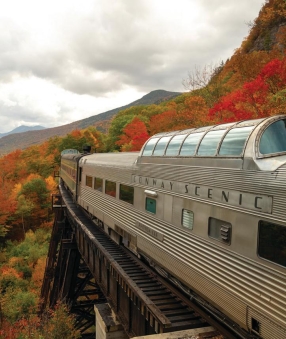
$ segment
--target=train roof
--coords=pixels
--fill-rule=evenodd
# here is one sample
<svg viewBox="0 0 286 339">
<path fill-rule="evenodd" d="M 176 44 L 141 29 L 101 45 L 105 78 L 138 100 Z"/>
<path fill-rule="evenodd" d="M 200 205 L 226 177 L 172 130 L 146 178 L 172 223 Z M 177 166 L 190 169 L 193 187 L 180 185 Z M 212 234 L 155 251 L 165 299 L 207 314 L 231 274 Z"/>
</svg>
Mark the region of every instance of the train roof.
<svg viewBox="0 0 286 339">
<path fill-rule="evenodd" d="M 139 155 L 139 152 L 117 152 L 119 153 L 113 152 L 115 153 L 95 153 L 83 156 L 80 160 L 80 166 L 85 165 L 85 167 L 97 165 L 95 166 L 109 166 L 121 168 L 123 167 L 130 168 L 130 166 L 135 165 Z"/>
</svg>

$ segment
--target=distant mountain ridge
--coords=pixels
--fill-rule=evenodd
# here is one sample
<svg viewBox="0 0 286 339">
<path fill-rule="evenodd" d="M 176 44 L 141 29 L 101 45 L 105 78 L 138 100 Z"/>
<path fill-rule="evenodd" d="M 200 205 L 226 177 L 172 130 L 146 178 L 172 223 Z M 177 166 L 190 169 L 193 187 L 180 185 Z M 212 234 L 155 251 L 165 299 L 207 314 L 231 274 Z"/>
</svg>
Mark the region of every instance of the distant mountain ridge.
<svg viewBox="0 0 286 339">
<path fill-rule="evenodd" d="M 170 100 L 182 94 L 181 92 L 171 92 L 163 90 L 154 90 L 135 101 L 127 105 L 117 108 L 80 120 L 64 125 L 52 128 L 47 128 L 40 131 L 32 130 L 25 132 L 9 134 L 0 138 L 0 156 L 16 149 L 24 149 L 30 146 L 42 143 L 52 137 L 57 136 L 64 136 L 73 130 L 86 128 L 90 126 L 105 125 L 107 126 L 110 119 L 120 111 L 128 108 L 134 106 L 158 104 L 164 101 Z"/>
<path fill-rule="evenodd" d="M 16 133 L 21 133 L 34 130 L 42 130 L 46 128 L 44 127 L 39 125 L 31 126 L 22 125 L 18 127 L 9 132 L 5 133 L 0 133 L 0 138 L 4 137 L 4 136 Z"/>
</svg>

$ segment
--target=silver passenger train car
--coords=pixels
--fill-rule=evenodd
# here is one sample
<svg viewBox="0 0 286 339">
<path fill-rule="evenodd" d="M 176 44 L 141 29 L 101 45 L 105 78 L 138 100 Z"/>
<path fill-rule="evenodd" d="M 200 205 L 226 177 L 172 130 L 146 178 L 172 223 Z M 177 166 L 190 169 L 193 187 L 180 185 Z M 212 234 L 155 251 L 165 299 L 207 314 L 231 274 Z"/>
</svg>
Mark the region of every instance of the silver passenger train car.
<svg viewBox="0 0 286 339">
<path fill-rule="evenodd" d="M 245 330 L 266 339 L 286 338 L 286 135 L 286 116 L 277 116 L 256 120 L 252 120 L 173 132 L 162 133 L 152 136 L 143 147 L 141 152 L 76 155 L 62 155 L 61 176 L 66 185 L 73 193 L 77 201 L 116 242 L 122 243 L 139 256 L 143 257 L 160 272 L 187 292 L 205 300 L 214 309 L 222 313 Z"/>
</svg>

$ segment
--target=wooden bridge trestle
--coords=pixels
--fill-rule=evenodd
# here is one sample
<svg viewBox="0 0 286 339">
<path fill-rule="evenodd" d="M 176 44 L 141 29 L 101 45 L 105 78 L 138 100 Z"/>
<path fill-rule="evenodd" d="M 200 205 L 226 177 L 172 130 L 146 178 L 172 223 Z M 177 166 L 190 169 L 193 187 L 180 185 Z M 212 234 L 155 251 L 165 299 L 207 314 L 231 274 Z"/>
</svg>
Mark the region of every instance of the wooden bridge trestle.
<svg viewBox="0 0 286 339">
<path fill-rule="evenodd" d="M 103 303 L 107 301 L 95 281 L 93 276 L 85 262 L 82 258 L 77 246 L 74 232 L 65 213 L 65 206 L 60 195 L 53 195 L 52 200 L 53 210 L 55 215 L 45 272 L 41 292 L 41 314 L 47 308 L 54 308 L 58 302 L 63 302 L 69 306 L 71 313 L 75 315 L 76 323 L 76 328 L 80 330 L 83 338 L 95 338 L 94 325 L 95 321 L 94 314 L 94 305 L 97 303 Z"/>
</svg>

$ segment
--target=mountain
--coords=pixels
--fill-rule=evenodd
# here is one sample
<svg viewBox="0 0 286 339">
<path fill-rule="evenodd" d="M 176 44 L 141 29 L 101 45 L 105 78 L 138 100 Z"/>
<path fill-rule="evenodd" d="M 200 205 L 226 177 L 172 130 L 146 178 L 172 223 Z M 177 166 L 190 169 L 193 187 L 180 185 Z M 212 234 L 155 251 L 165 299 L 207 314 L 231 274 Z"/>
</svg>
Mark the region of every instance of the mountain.
<svg viewBox="0 0 286 339">
<path fill-rule="evenodd" d="M 45 129 L 45 127 L 38 125 L 34 126 L 30 126 L 22 125 L 18 127 L 9 132 L 5 133 L 0 133 L 0 138 L 4 137 L 4 136 L 16 133 L 21 133 L 34 130 L 41 130 Z"/>
<path fill-rule="evenodd" d="M 80 120 L 64 125 L 52 128 L 47 128 L 40 131 L 36 130 L 30 130 L 26 132 L 14 132 L 5 136 L 0 139 L 0 156 L 16 149 L 24 149 L 30 146 L 41 143 L 55 136 L 63 136 L 76 129 L 83 129 L 92 126 L 101 126 L 101 129 L 106 129 L 111 118 L 116 115 L 120 111 L 133 106 L 147 105 L 154 104 L 158 104 L 164 101 L 170 100 L 178 96 L 183 93 L 177 92 L 171 92 L 163 90 L 155 90 L 145 95 L 141 98 L 127 105 L 117 108 Z"/>
</svg>

